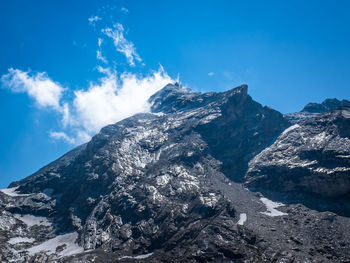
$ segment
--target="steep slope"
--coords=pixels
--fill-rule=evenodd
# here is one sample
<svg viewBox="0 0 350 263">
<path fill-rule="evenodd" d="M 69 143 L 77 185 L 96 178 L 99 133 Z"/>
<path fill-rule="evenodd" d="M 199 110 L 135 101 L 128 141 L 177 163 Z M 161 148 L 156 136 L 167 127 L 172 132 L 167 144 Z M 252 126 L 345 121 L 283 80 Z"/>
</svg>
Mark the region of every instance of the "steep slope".
<svg viewBox="0 0 350 263">
<path fill-rule="evenodd" d="M 263 151 L 252 160 L 249 165 L 249 169 L 246 176 L 247 184 L 252 187 L 269 192 L 281 192 L 289 195 L 289 199 L 296 199 L 305 202 L 315 208 L 325 210 L 329 210 L 350 216 L 350 120 L 350 109 L 335 110 L 303 120 L 284 131 L 274 143 Z"/>
<path fill-rule="evenodd" d="M 270 200 L 258 193 L 250 192 L 241 185 L 250 160 L 257 154 L 272 144 L 281 132 L 290 125 L 281 114 L 252 100 L 245 85 L 223 93 L 196 93 L 176 84 L 167 86 L 150 98 L 153 113 L 139 114 L 104 128 L 87 145 L 77 149 L 64 158 L 0 192 L 0 248 L 2 261 L 29 262 L 198 262 L 265 262 L 322 261 L 337 262 L 349 260 L 350 220 L 329 212 L 313 211 L 300 204 L 284 205 Z"/>
</svg>

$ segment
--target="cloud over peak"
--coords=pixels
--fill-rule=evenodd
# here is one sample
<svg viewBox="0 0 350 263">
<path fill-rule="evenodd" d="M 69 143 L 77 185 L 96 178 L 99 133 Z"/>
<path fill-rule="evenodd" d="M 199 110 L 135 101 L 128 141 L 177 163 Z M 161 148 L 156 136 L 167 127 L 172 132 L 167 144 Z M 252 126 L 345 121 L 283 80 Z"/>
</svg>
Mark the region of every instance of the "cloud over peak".
<svg viewBox="0 0 350 263">
<path fill-rule="evenodd" d="M 138 113 L 150 112 L 149 97 L 168 84 L 175 82 L 164 70 L 161 65 L 158 70 L 143 74 L 138 74 L 127 72 L 120 73 L 113 69 L 102 51 L 106 40 L 111 39 L 116 50 L 124 55 L 129 66 L 134 67 L 136 63 L 142 61 L 133 43 L 125 38 L 126 33 L 122 24 L 117 23 L 110 27 L 100 27 L 105 29 L 98 30 L 96 57 L 97 62 L 103 62 L 103 66 L 96 66 L 101 76 L 95 81 L 91 81 L 86 88 L 72 90 L 49 78 L 46 72 L 33 73 L 11 68 L 1 78 L 1 86 L 17 93 L 25 93 L 34 100 L 38 108 L 49 108 L 55 111 L 60 117 L 57 122 L 58 126 L 48 132 L 50 137 L 56 140 L 61 140 L 74 145 L 86 142 L 104 126 L 114 123 Z M 90 25 L 95 27 L 97 21 L 103 20 L 98 16 L 93 16 L 88 19 Z M 127 13 L 127 8 L 122 12 Z"/>
<path fill-rule="evenodd" d="M 150 111 L 149 97 L 169 83 L 175 82 L 167 74 L 162 67 L 145 76 L 128 73 L 117 74 L 117 72 L 107 68 L 98 67 L 98 69 L 102 76 L 98 81 L 90 83 L 88 88 L 72 91 L 68 89 L 64 89 L 60 84 L 51 80 L 45 72 L 36 73 L 31 75 L 27 72 L 16 69 L 9 69 L 9 73 L 1 77 L 2 86 L 8 88 L 14 92 L 21 92 L 26 93 L 35 101 L 39 108 L 48 107 L 56 111 L 62 117 L 59 121 L 60 125 L 60 131 L 50 131 L 49 136 L 55 139 L 63 140 L 70 144 L 79 144 L 87 141 L 104 126 L 115 123 L 123 119 L 138 113 Z M 62 96 L 67 93 L 72 93 L 73 96 Z"/>
<path fill-rule="evenodd" d="M 100 79 L 97 83 L 90 83 L 88 90 L 80 90 L 75 92 L 75 98 L 73 102 L 75 114 L 73 123 L 79 123 L 85 131 L 91 134 L 98 132 L 104 125 L 112 124 L 125 118 L 141 112 L 149 112 L 150 106 L 148 102 L 148 98 L 167 84 L 173 81 L 161 67 L 158 71 L 154 71 L 149 75 L 144 77 L 129 73 L 122 73 L 119 77 L 116 72 L 105 71 L 105 76 Z"/>
</svg>

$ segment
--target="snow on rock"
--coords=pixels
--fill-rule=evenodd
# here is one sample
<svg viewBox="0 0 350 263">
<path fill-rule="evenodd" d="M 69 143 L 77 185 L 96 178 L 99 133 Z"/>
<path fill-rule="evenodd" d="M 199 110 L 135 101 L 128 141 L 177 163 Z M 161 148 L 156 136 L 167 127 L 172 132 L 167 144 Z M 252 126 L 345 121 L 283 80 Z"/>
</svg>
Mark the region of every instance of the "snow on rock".
<svg viewBox="0 0 350 263">
<path fill-rule="evenodd" d="M 9 196 L 14 197 L 25 196 L 29 196 L 29 194 L 20 194 L 15 191 L 19 188 L 17 187 L 11 187 L 13 188 L 1 189 L 0 190 L 1 192 Z"/>
<path fill-rule="evenodd" d="M 311 138 L 309 139 L 311 139 L 311 143 L 312 143 L 318 144 L 326 140 L 327 136 L 326 131 L 325 133 L 324 131 L 320 133 Z"/>
<path fill-rule="evenodd" d="M 292 130 L 299 128 L 301 126 L 298 124 L 294 124 L 296 125 L 293 125 L 286 129 L 282 132 L 282 135 L 284 135 L 288 133 Z"/>
<path fill-rule="evenodd" d="M 153 255 L 153 251 L 152 253 L 145 254 L 136 256 L 123 256 L 119 258 L 119 260 L 122 259 L 144 259 L 149 257 Z"/>
<path fill-rule="evenodd" d="M 244 225 L 245 221 L 247 220 L 247 216 L 246 213 L 241 213 L 240 216 L 239 221 L 236 223 L 239 225 Z"/>
<path fill-rule="evenodd" d="M 219 117 L 223 114 L 220 113 L 218 113 L 214 114 L 208 115 L 201 119 L 200 124 L 206 124 Z"/>
<path fill-rule="evenodd" d="M 153 186 L 146 186 L 147 190 L 148 190 L 152 197 L 153 202 L 154 201 L 161 202 L 163 200 L 164 196 L 159 193 L 157 189 Z"/>
<path fill-rule="evenodd" d="M 342 116 L 345 118 L 350 118 L 350 111 L 348 110 L 343 110 L 342 112 Z"/>
<path fill-rule="evenodd" d="M 164 185 L 168 184 L 169 181 L 171 177 L 168 175 L 161 175 L 163 176 L 159 176 L 156 178 L 156 182 L 158 186 L 166 186 Z"/>
<path fill-rule="evenodd" d="M 68 233 L 61 235 L 59 235 L 40 244 L 32 247 L 28 249 L 28 251 L 29 255 L 33 255 L 37 253 L 41 253 L 52 254 L 56 253 L 56 248 L 61 246 L 62 250 L 57 254 L 60 256 L 68 256 L 80 253 L 84 251 L 82 247 L 77 244 L 76 241 L 78 237 L 78 233 L 76 232 L 71 232 L 73 233 Z"/>
<path fill-rule="evenodd" d="M 13 244 L 24 243 L 32 243 L 36 240 L 34 238 L 20 237 L 14 237 L 8 240 L 9 245 L 10 244 L 15 245 Z"/>
<path fill-rule="evenodd" d="M 216 193 L 209 193 L 209 196 L 204 196 L 200 195 L 199 198 L 202 204 L 208 207 L 213 207 L 217 204 L 219 197 L 214 194 Z"/>
<path fill-rule="evenodd" d="M 264 212 L 259 212 L 268 216 L 274 217 L 277 216 L 289 215 L 288 214 L 277 210 L 276 208 L 283 206 L 284 206 L 284 204 L 276 202 L 274 202 L 264 197 L 260 198 L 260 199 L 265 205 L 268 211 Z"/>
<path fill-rule="evenodd" d="M 23 215 L 17 214 L 12 215 L 19 220 L 20 220 L 29 227 L 36 225 L 47 226 L 51 226 L 51 224 L 49 220 L 45 217 L 35 216 L 28 214 Z"/>
<path fill-rule="evenodd" d="M 4 211 L 0 213 L 0 230 L 10 230 L 12 226 L 16 224 L 16 221 L 9 212 Z"/>
</svg>

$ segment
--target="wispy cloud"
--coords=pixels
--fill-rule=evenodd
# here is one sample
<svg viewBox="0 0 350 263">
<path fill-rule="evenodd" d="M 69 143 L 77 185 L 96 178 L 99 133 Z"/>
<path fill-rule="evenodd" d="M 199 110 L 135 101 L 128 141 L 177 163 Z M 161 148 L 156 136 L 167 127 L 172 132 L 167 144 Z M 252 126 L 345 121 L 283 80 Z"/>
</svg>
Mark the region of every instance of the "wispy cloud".
<svg viewBox="0 0 350 263">
<path fill-rule="evenodd" d="M 73 41 L 73 45 L 79 48 L 86 48 L 87 46 L 87 44 L 85 43 L 81 44 L 74 40 Z"/>
<path fill-rule="evenodd" d="M 95 25 L 96 22 L 102 20 L 99 16 L 91 16 L 93 17 L 89 17 L 88 20 L 90 25 Z"/>
<path fill-rule="evenodd" d="M 120 9 L 123 14 L 128 14 L 129 12 L 130 11 L 126 8 L 124 7 L 120 7 L 122 8 Z"/>
<path fill-rule="evenodd" d="M 213 72 L 209 72 L 208 75 L 210 77 L 212 77 L 216 74 Z"/>
<path fill-rule="evenodd" d="M 103 56 L 102 57 L 102 53 L 101 50 L 97 50 L 96 53 L 96 58 L 101 61 L 107 64 L 108 63 L 107 59 Z"/>
<path fill-rule="evenodd" d="M 108 64 L 108 60 L 102 55 L 102 50 L 101 45 L 102 47 L 103 40 L 102 38 L 98 38 L 98 48 L 96 52 L 96 59 L 103 62 L 103 63 Z"/>
<path fill-rule="evenodd" d="M 63 140 L 68 143 L 70 144 L 74 144 L 76 143 L 76 139 L 69 136 L 66 133 L 62 132 L 58 132 L 50 131 L 49 133 L 50 137 L 56 140 Z"/>
<path fill-rule="evenodd" d="M 57 110 L 61 110 L 60 101 L 64 88 L 58 83 L 53 81 L 49 78 L 45 72 L 41 72 L 34 74 L 16 69 L 11 68 L 8 69 L 8 73 L 2 76 L 1 79 L 2 86 L 8 88 L 12 91 L 16 93 L 27 93 L 30 97 L 34 99 L 38 106 L 45 107 L 49 107 Z"/>
<path fill-rule="evenodd" d="M 117 51 L 123 53 L 125 56 L 130 66 L 135 66 L 135 61 L 139 61 L 140 62 L 142 61 L 140 57 L 136 51 L 136 49 L 133 43 L 132 42 L 127 40 L 124 36 L 124 26 L 118 23 L 112 28 L 108 28 L 102 29 L 102 32 L 108 37 L 112 39 L 115 47 Z"/>
<path fill-rule="evenodd" d="M 102 47 L 101 46 L 103 42 L 103 39 L 102 38 L 98 38 L 98 47 Z"/>
</svg>

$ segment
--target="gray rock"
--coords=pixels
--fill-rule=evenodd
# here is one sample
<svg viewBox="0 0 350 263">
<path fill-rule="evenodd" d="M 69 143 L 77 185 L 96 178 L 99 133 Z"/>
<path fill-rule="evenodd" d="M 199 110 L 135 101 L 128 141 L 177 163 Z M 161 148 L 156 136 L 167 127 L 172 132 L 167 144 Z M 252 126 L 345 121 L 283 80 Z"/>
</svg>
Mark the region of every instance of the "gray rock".
<svg viewBox="0 0 350 263">
<path fill-rule="evenodd" d="M 246 184 L 250 187 L 262 190 L 280 192 L 289 195 L 289 199 L 297 199 L 300 201 L 304 201 L 313 207 L 318 209 L 334 211 L 341 214 L 350 215 L 349 203 L 350 193 L 350 110 L 345 109 L 343 110 L 335 110 L 303 120 L 285 130 L 272 145 L 264 150 L 252 159 L 249 164 L 249 169 L 246 175 Z"/>
</svg>

